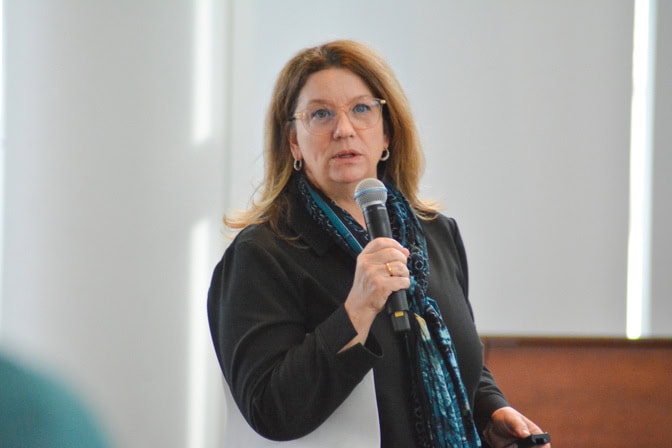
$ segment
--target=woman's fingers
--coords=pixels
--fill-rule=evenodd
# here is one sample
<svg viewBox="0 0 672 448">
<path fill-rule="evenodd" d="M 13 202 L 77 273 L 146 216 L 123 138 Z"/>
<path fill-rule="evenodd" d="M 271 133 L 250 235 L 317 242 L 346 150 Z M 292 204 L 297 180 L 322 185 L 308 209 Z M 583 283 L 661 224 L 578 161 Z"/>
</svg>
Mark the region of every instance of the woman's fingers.
<svg viewBox="0 0 672 448">
<path fill-rule="evenodd" d="M 407 266 L 405 262 L 395 261 L 388 261 L 383 264 L 384 270 L 383 274 L 386 274 L 391 277 L 409 277 L 409 272 Z"/>
<path fill-rule="evenodd" d="M 394 240 L 389 238 L 376 238 L 366 246 L 358 258 L 362 264 L 370 264 L 384 267 L 385 271 L 392 276 L 408 276 L 408 270 L 406 267 L 407 259 L 409 255 L 409 251 Z"/>
<path fill-rule="evenodd" d="M 341 349 L 346 349 L 357 343 L 364 343 L 374 319 L 384 308 L 390 295 L 395 291 L 410 288 L 409 272 L 406 265 L 409 251 L 392 238 L 377 238 L 367 244 L 358 257 L 352 287 L 345 303 L 345 308 L 358 335 Z"/>
<path fill-rule="evenodd" d="M 393 292 L 410 286 L 409 272 L 406 265 L 409 251 L 392 238 L 376 238 L 367 245 L 357 258 L 357 263 L 353 288 L 353 299 L 358 299 L 363 304 L 367 303 L 377 310 L 382 310 L 389 295 Z"/>
</svg>

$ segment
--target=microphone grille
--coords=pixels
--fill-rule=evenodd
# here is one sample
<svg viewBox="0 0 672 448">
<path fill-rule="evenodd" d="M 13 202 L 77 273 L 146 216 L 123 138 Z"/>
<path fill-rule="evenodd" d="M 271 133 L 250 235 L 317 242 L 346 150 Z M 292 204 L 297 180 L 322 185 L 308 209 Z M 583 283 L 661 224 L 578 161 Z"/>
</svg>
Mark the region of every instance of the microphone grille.
<svg viewBox="0 0 672 448">
<path fill-rule="evenodd" d="M 359 182 L 355 189 L 354 198 L 359 207 L 363 209 L 371 205 L 378 204 L 385 204 L 387 197 L 387 190 L 384 184 L 379 180 L 375 178 L 368 178 Z"/>
</svg>

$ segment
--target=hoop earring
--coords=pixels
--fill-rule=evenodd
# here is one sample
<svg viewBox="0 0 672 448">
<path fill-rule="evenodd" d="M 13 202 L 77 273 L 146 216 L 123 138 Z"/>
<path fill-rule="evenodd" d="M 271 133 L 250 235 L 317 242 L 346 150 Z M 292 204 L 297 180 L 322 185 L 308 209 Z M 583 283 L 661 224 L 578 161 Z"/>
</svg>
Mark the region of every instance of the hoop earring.
<svg viewBox="0 0 672 448">
<path fill-rule="evenodd" d="M 303 163 L 302 159 L 294 159 L 293 165 L 293 169 L 298 172 L 302 170 L 303 164 Z"/>
<path fill-rule="evenodd" d="M 383 154 L 381 156 L 380 161 L 384 161 L 388 160 L 390 156 L 390 152 L 388 148 L 384 148 Z"/>
</svg>

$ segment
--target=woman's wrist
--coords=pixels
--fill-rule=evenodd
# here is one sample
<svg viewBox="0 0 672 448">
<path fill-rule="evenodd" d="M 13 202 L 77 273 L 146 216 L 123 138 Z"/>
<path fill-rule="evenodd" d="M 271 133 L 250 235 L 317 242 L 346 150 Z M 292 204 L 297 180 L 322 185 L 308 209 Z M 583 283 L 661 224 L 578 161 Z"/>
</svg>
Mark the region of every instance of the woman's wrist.
<svg viewBox="0 0 672 448">
<path fill-rule="evenodd" d="M 376 313 L 366 310 L 362 310 L 361 308 L 353 307 L 350 301 L 346 300 L 344 306 L 347 314 L 351 322 L 357 333 L 357 335 L 342 348 L 339 353 L 357 344 L 365 344 L 369 334 L 371 327 L 376 316 Z"/>
</svg>

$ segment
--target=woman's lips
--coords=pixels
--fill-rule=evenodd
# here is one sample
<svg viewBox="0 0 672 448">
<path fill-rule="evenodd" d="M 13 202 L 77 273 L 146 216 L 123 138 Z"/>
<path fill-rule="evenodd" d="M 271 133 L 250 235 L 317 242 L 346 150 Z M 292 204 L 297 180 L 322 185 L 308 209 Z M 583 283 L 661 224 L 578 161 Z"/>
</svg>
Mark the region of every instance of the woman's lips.
<svg viewBox="0 0 672 448">
<path fill-rule="evenodd" d="M 360 155 L 360 154 L 354 151 L 345 151 L 337 153 L 334 157 L 336 159 L 348 159 L 356 157 Z"/>
</svg>

